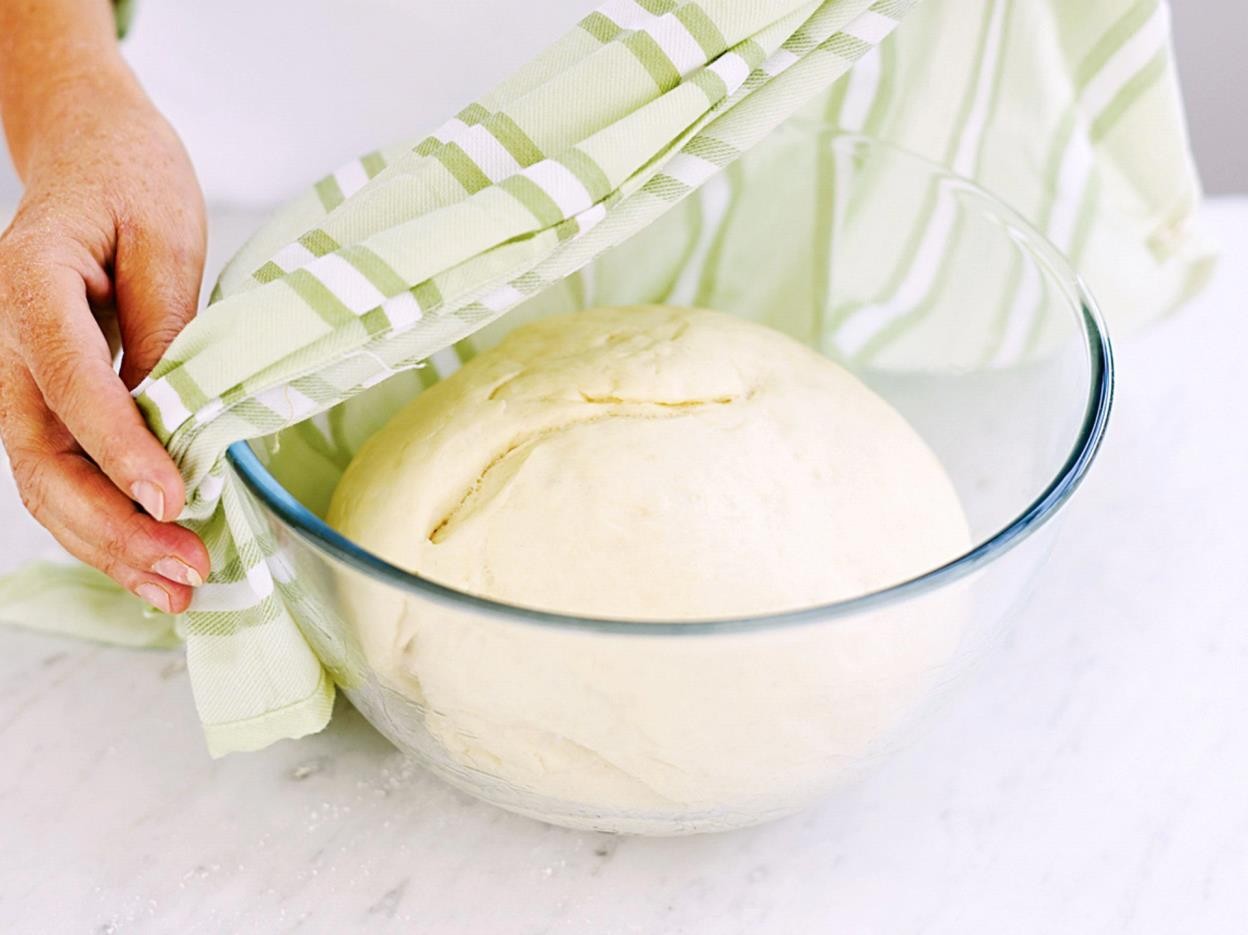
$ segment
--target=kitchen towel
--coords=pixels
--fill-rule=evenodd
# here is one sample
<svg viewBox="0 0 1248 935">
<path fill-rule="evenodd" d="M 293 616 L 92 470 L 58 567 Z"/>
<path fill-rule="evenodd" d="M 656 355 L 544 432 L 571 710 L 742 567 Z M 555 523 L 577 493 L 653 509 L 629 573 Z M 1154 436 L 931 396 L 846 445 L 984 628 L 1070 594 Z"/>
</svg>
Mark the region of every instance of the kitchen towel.
<svg viewBox="0 0 1248 935">
<path fill-rule="evenodd" d="M 1105 206 L 1121 171 L 1138 192 L 1140 180 L 1167 175 L 1170 187 L 1142 188 L 1149 210 L 1127 223 L 1129 245 L 1160 238 L 1152 266 L 1165 267 L 1165 248 L 1182 261 L 1170 264 L 1186 289 L 1202 268 L 1186 254 L 1186 238 L 1154 223 L 1158 204 L 1178 218 L 1196 190 L 1179 122 L 1134 126 L 1139 109 L 1171 117 L 1168 41 L 1159 3 L 1106 2 L 1095 17 L 1073 3 L 965 3 L 931 0 L 913 14 L 927 23 L 871 57 L 864 77 L 837 82 L 909 13 L 912 0 L 701 0 L 611 0 L 510 79 L 423 139 L 369 153 L 318 182 L 256 234 L 223 271 L 207 309 L 182 333 L 135 395 L 139 406 L 182 470 L 189 495 L 182 522 L 201 536 L 212 554 L 212 574 L 178 624 L 198 709 L 212 754 L 253 749 L 323 728 L 332 711 L 333 683 L 290 616 L 297 589 L 224 453 L 232 442 L 270 434 L 316 415 L 440 353 L 654 222 L 797 112 L 898 139 L 973 175 L 1009 165 L 1008 139 L 1022 137 L 1046 152 L 1037 171 L 1003 178 L 1008 187 L 1036 182 L 1037 212 L 1067 210 L 1066 189 L 1077 190 L 1073 227 L 1089 247 L 1102 217 L 1109 235 L 1124 224 Z M 886 321 L 856 328 L 848 353 L 890 354 L 910 337 Z M 938 203 L 899 227 L 899 243 L 944 240 Z M 61 575 L 48 589 L 64 606 L 90 591 Z M 94 613 L 72 615 L 88 636 L 95 620 L 138 610 L 137 602 L 101 614 L 97 591 Z M 1140 34 L 1159 41 L 1164 70 L 1140 60 Z M 1146 156 L 1128 158 L 1127 143 L 1142 136 L 1163 140 Z M 2 603 L 0 615 L 39 623 L 27 604 Z M 1034 123 L 1066 99 L 1052 128 Z M 1030 79 L 1045 107 L 1023 104 Z M 994 115 L 1003 135 L 994 147 L 989 130 Z"/>
<path fill-rule="evenodd" d="M 291 618 L 269 557 L 274 549 L 223 455 L 229 443 L 266 434 L 323 410 L 447 347 L 642 228 L 764 136 L 887 35 L 911 4 L 906 0 L 614 1 L 598 9 L 511 79 L 419 142 L 369 154 L 323 179 L 258 233 L 224 271 L 208 308 L 183 332 L 134 395 L 143 412 L 182 470 L 189 495 L 182 522 L 202 537 L 212 557 L 212 572 L 180 622 L 193 692 L 212 754 L 249 749 L 320 729 L 330 717 L 334 686 Z"/>
</svg>

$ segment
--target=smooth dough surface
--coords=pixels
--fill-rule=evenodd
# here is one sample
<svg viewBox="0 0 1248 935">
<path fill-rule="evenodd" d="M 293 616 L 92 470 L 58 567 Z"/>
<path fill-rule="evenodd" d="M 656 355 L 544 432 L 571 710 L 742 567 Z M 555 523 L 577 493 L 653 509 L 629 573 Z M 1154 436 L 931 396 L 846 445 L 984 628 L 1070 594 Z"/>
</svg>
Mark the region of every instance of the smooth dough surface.
<svg viewBox="0 0 1248 935">
<path fill-rule="evenodd" d="M 460 590 L 519 605 L 583 615 L 643 620 L 741 616 L 787 610 L 846 598 L 903 580 L 947 560 L 966 544 L 966 525 L 957 496 L 936 457 L 900 415 L 843 368 L 776 331 L 720 313 L 656 306 L 600 309 L 531 323 L 415 399 L 367 443 L 351 464 L 334 497 L 329 520 L 344 534 L 401 567 Z"/>
<path fill-rule="evenodd" d="M 841 367 L 773 330 L 716 312 L 660 307 L 593 310 L 525 325 L 411 402 L 362 447 L 335 492 L 329 519 L 344 534 L 401 567 L 460 590 L 528 607 L 627 620 L 676 620 L 766 613 L 835 601 L 900 581 L 952 558 L 969 545 L 967 526 L 954 488 L 936 457 L 900 415 Z M 848 773 L 902 722 L 954 655 L 966 618 L 960 594 L 945 592 L 812 626 L 693 639 L 610 635 L 512 623 L 348 575 L 339 589 L 371 671 L 400 700 L 369 715 L 448 778 L 517 810 L 563 823 L 619 831 L 669 832 L 734 826 L 792 810 Z"/>
</svg>

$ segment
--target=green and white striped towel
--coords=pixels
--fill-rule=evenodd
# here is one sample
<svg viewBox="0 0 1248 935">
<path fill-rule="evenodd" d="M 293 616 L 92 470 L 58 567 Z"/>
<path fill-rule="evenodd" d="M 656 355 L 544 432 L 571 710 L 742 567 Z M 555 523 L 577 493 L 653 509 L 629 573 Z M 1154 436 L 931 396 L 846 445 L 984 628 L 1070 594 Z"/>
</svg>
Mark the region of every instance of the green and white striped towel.
<svg viewBox="0 0 1248 935">
<path fill-rule="evenodd" d="M 205 540 L 214 572 L 179 623 L 198 709 L 212 754 L 251 749 L 321 729 L 331 715 L 333 684 L 291 620 L 286 601 L 293 591 L 246 494 L 223 460 L 227 445 L 297 424 L 445 350 L 648 226 L 708 180 L 714 180 L 721 241 L 734 236 L 731 209 L 745 174 L 719 174 L 798 110 L 894 140 L 986 181 L 1095 269 L 1094 285 L 1110 296 L 1148 292 L 1144 315 L 1160 312 L 1159 283 L 1177 298 L 1205 269 L 1205 255 L 1182 227 L 1197 198 L 1171 72 L 1164 4 L 1118 0 L 1091 5 L 1023 0 L 928 0 L 899 34 L 845 82 L 836 81 L 892 31 L 913 0 L 700 0 L 610 0 L 503 85 L 419 141 L 370 153 L 322 180 L 260 230 L 224 270 L 208 309 L 182 333 L 136 394 L 138 404 L 183 471 L 189 495 L 182 521 Z M 939 301 L 939 280 L 909 282 L 925 244 L 953 244 L 937 197 L 907 205 L 899 218 L 900 259 L 881 273 L 880 300 L 864 309 L 829 309 L 833 345 L 898 366 L 921 359 L 926 342 L 940 340 L 914 311 Z M 1010 357 L 1028 340 L 1026 283 L 1002 270 L 997 336 L 982 350 L 985 360 Z M 1118 285 L 1108 255 L 1146 282 Z"/>
<path fill-rule="evenodd" d="M 887 140 L 972 178 L 1014 207 L 1052 240 L 1087 280 L 1117 335 L 1178 307 L 1204 283 L 1212 270 L 1213 250 L 1195 227 L 1200 191 L 1187 140 L 1172 51 L 1169 4 L 1162 0 L 923 0 L 895 35 L 812 106 L 829 122 Z M 905 242 L 880 291 L 905 297 L 892 318 L 886 305 L 855 310 L 836 339 L 841 351 L 901 366 L 941 345 L 940 269 L 957 263 L 956 250 L 975 250 L 952 232 L 949 207 L 932 192 L 897 214 Z M 982 360 L 1010 361 L 1037 341 L 1038 301 L 1019 264 L 985 272 L 998 277 Z M 915 258 L 951 243 L 940 265 L 916 263 Z"/>
<path fill-rule="evenodd" d="M 249 749 L 321 728 L 330 714 L 333 687 L 291 620 L 265 554 L 269 547 L 222 455 L 227 445 L 302 420 L 449 346 L 646 226 L 715 172 L 759 141 L 887 34 L 910 5 L 908 0 L 628 2 L 604 5 L 509 81 L 417 143 L 370 154 L 322 180 L 256 236 L 224 272 L 210 308 L 183 333 L 137 392 L 139 405 L 182 469 L 190 494 L 183 521 L 209 545 L 214 570 L 182 621 L 188 668 L 211 751 Z"/>
</svg>

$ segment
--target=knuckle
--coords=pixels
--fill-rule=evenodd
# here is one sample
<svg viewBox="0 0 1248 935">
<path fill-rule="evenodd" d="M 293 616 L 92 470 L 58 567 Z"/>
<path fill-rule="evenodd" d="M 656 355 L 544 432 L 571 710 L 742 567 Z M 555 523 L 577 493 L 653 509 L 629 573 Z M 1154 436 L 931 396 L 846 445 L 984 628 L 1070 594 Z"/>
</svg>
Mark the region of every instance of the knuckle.
<svg viewBox="0 0 1248 935">
<path fill-rule="evenodd" d="M 146 540 L 137 513 L 135 516 L 122 522 L 111 524 L 102 536 L 99 544 L 102 552 L 110 561 L 120 564 L 128 564 L 131 559 L 143 552 L 142 546 Z"/>
<path fill-rule="evenodd" d="M 129 425 L 114 411 L 107 414 L 108 423 L 107 428 L 101 432 L 96 426 L 88 433 L 82 433 L 79 443 L 86 449 L 88 454 L 104 472 L 115 480 L 121 479 L 134 480 L 127 476 L 131 469 L 140 462 L 142 438 L 136 438 Z"/>
<path fill-rule="evenodd" d="M 28 363 L 40 387 L 52 408 L 59 413 L 75 412 L 90 398 L 80 386 L 83 370 L 81 356 L 74 348 L 66 347 L 63 343 L 32 335 L 24 344 L 28 350 Z"/>
<path fill-rule="evenodd" d="M 153 363 L 159 358 L 178 335 L 182 329 L 183 323 L 179 321 L 167 320 L 155 326 L 147 329 L 133 341 L 129 350 L 132 356 L 141 361 Z"/>
<path fill-rule="evenodd" d="M 40 519 L 44 516 L 47 504 L 47 487 L 46 476 L 51 464 L 50 457 L 18 449 L 10 452 L 11 468 L 23 505 L 30 514 Z"/>
<path fill-rule="evenodd" d="M 103 552 L 92 556 L 87 562 L 127 589 L 131 588 L 133 573 L 128 565 L 117 556 Z"/>
</svg>

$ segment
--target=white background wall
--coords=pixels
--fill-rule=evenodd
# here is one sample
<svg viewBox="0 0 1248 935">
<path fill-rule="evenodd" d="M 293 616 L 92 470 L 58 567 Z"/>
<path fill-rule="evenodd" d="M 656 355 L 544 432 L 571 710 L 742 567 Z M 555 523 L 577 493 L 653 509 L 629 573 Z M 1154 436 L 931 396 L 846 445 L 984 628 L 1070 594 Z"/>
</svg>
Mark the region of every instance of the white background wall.
<svg viewBox="0 0 1248 935">
<path fill-rule="evenodd" d="M 273 203 L 297 192 L 347 160 L 398 137 L 423 135 L 536 55 L 601 0 L 548 0 L 524 4 L 511 0 L 261 0 L 138 0 L 133 27 L 122 48 L 150 93 L 181 134 L 195 162 L 209 200 L 234 204 Z M 13 191 L 9 166 L 3 165 L 0 198 Z"/>
<path fill-rule="evenodd" d="M 1172 0 L 1174 38 L 1181 84 L 1188 110 L 1189 130 L 1204 185 L 1209 193 L 1248 192 L 1248 4 L 1243 0 Z"/>
<path fill-rule="evenodd" d="M 284 198 L 345 160 L 403 133 L 420 134 L 496 83 L 596 4 L 596 0 L 547 0 L 534 4 L 479 0 L 424 2 L 417 0 L 220 0 L 194 4 L 179 0 L 140 0 L 138 17 L 124 48 L 151 93 L 183 135 L 211 201 L 263 205 Z M 1248 192 L 1248 126 L 1244 101 L 1248 92 L 1248 4 L 1243 0 L 1173 0 L 1175 33 L 1182 84 L 1189 106 L 1192 137 L 1206 187 L 1211 192 Z M 0 203 L 11 202 L 19 190 L 6 159 L 0 155 Z M 393 86 L 409 89 L 406 98 L 369 91 Z"/>
</svg>

